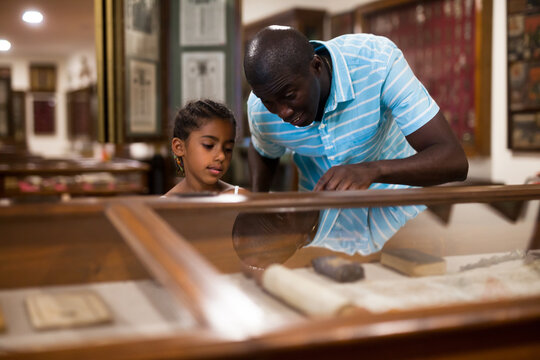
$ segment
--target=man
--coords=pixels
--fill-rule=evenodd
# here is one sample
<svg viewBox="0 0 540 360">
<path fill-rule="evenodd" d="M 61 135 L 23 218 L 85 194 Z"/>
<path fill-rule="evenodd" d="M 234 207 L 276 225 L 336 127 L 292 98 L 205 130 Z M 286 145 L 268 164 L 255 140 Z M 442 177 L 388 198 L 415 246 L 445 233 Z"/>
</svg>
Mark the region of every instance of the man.
<svg viewBox="0 0 540 360">
<path fill-rule="evenodd" d="M 248 115 L 252 139 L 248 155 L 253 191 L 268 191 L 279 159 L 287 149 L 293 151 L 293 159 L 299 171 L 299 189 L 305 191 L 365 189 L 369 188 L 390 189 L 432 185 L 466 179 L 468 168 L 466 156 L 437 105 L 413 74 L 399 49 L 388 39 L 369 34 L 345 35 L 326 42 L 318 41 L 309 42 L 305 36 L 290 27 L 272 26 L 260 31 L 248 46 L 244 60 L 245 75 L 252 89 L 248 104 Z M 368 254 L 380 250 L 385 242 L 408 220 L 417 215 L 424 207 L 420 206 L 360 209 L 333 209 L 320 213 L 318 233 L 310 244 L 348 253 Z"/>
</svg>

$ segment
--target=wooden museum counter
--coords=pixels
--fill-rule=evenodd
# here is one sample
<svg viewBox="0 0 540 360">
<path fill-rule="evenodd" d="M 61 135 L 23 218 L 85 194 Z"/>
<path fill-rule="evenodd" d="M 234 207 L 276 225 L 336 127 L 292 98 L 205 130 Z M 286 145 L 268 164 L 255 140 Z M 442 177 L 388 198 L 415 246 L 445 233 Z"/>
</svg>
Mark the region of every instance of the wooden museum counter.
<svg viewBox="0 0 540 360">
<path fill-rule="evenodd" d="M 513 359 L 538 358 L 540 350 L 540 271 L 538 218 L 540 185 L 438 187 L 418 189 L 309 193 L 283 193 L 167 198 L 149 197 L 122 197 L 74 200 L 56 203 L 0 205 L 0 358 L 21 359 L 46 358 L 69 359 L 204 359 L 241 358 L 249 359 L 346 358 L 468 358 Z M 363 268 L 363 279 L 342 284 L 313 270 L 311 259 L 335 253 L 329 250 L 307 246 L 292 253 L 282 267 L 273 265 L 264 272 L 262 284 L 244 275 L 237 247 L 233 246 L 233 231 L 240 214 L 295 214 L 333 208 L 339 209 L 412 204 L 452 206 L 447 224 L 426 211 L 400 229 L 379 252 L 368 256 L 337 254 Z M 436 258 L 443 264 L 434 275 L 410 276 L 381 264 L 387 254 L 407 248 Z M 333 298 L 345 299 L 350 310 L 334 314 L 312 314 L 306 307 Z M 286 296 L 272 291 L 264 282 L 274 268 L 289 274 L 277 279 L 278 286 L 285 288 Z M 503 205 L 519 204 L 519 217 L 508 220 L 487 203 Z M 272 243 L 279 249 L 293 234 L 289 231 Z M 293 304 L 286 298 L 289 293 L 300 293 Z M 261 229 L 261 236 L 271 235 Z"/>
</svg>

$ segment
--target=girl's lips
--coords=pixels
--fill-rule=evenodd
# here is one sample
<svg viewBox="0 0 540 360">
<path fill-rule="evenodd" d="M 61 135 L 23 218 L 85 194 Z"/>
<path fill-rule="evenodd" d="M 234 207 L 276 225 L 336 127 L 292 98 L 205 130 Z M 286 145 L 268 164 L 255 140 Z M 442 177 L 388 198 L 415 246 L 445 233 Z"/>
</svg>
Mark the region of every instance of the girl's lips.
<svg viewBox="0 0 540 360">
<path fill-rule="evenodd" d="M 209 167 L 208 169 L 211 174 L 217 175 L 221 174 L 223 170 L 221 169 Z"/>
</svg>

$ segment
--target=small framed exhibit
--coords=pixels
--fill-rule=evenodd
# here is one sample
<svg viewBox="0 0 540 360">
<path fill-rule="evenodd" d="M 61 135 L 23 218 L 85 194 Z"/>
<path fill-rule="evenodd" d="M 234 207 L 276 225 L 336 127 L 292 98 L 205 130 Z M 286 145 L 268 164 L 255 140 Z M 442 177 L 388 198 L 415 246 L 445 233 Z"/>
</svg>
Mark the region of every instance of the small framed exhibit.
<svg viewBox="0 0 540 360">
<path fill-rule="evenodd" d="M 166 90 L 168 62 L 165 53 L 166 34 L 168 33 L 168 9 L 169 3 L 156 0 L 126 0 L 114 1 L 98 0 L 95 4 L 97 12 L 104 15 L 97 18 L 97 37 L 101 40 L 97 49 L 98 67 L 98 81 L 97 92 L 98 98 L 106 100 L 98 104 L 98 140 L 117 144 L 136 142 L 155 142 L 164 140 L 167 114 L 167 99 Z"/>
<path fill-rule="evenodd" d="M 11 94 L 11 83 L 10 68 L 0 68 L 0 139 L 9 137 L 10 133 Z"/>
<path fill-rule="evenodd" d="M 13 137 L 14 141 L 18 144 L 22 144 L 26 143 L 26 93 L 23 91 L 12 91 L 12 108 L 13 130 Z"/>
<path fill-rule="evenodd" d="M 32 103 L 33 115 L 34 133 L 37 135 L 54 135 L 56 130 L 55 120 L 56 106 L 56 99 L 54 93 L 34 93 Z"/>
<path fill-rule="evenodd" d="M 412 70 L 438 104 L 464 149 L 469 156 L 485 156 L 490 154 L 491 100 L 491 32 L 493 0 L 417 0 L 384 0 L 360 6 L 356 10 L 356 25 L 363 32 L 389 37 L 402 51 Z"/>
<path fill-rule="evenodd" d="M 226 44 L 227 27 L 226 26 L 226 0 L 207 0 L 203 1 L 197 0 L 184 0 L 180 2 L 180 46 L 221 46 Z"/>
<path fill-rule="evenodd" d="M 128 99 L 129 106 L 127 110 L 127 134 L 156 134 L 158 131 L 158 115 L 156 103 L 157 103 L 157 72 L 156 63 L 152 61 L 130 59 L 128 70 Z"/>
<path fill-rule="evenodd" d="M 56 91 L 56 66 L 53 64 L 30 64 L 30 90 L 33 92 L 52 92 Z"/>
<path fill-rule="evenodd" d="M 119 58 L 120 66 L 125 69 L 124 88 L 124 118 L 122 134 L 127 142 L 153 138 L 157 139 L 163 136 L 163 127 L 160 114 L 161 104 L 163 93 L 161 89 L 160 72 L 163 67 L 161 61 L 161 36 L 162 32 L 161 21 L 161 10 L 162 2 L 155 0 L 124 0 L 123 15 L 123 44 L 124 56 Z"/>
<path fill-rule="evenodd" d="M 507 43 L 508 79 L 508 148 L 514 151 L 540 151 L 540 36 L 540 2 L 531 0 L 507 1 L 507 29 L 508 39 Z"/>
<path fill-rule="evenodd" d="M 214 51 L 212 52 L 184 52 L 182 55 L 182 102 L 185 103 L 190 100 L 194 100 L 204 98 L 209 98 L 216 101 L 225 102 L 225 56 L 224 52 Z"/>
<path fill-rule="evenodd" d="M 71 91 L 66 94 L 67 98 L 68 135 L 70 139 L 81 139 L 94 140 L 96 136 L 95 126 L 96 122 L 96 107 L 97 99 L 95 87 L 92 85 L 87 87 Z"/>
</svg>

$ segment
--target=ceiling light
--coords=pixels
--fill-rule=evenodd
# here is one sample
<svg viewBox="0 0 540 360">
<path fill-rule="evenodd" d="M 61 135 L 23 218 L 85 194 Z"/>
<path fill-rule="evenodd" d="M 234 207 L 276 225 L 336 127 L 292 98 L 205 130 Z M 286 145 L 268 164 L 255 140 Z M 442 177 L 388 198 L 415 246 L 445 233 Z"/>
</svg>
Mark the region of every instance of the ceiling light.
<svg viewBox="0 0 540 360">
<path fill-rule="evenodd" d="M 31 24 L 38 24 L 42 22 L 43 20 L 43 16 L 39 11 L 35 11 L 31 10 L 32 11 L 25 11 L 22 17 L 23 21 L 24 21 Z"/>
<path fill-rule="evenodd" d="M 0 39 L 0 51 L 7 51 L 11 48 L 11 44 L 8 40 L 2 39 Z"/>
</svg>

